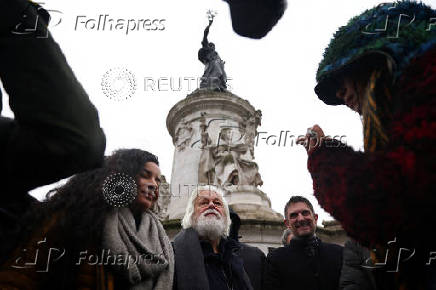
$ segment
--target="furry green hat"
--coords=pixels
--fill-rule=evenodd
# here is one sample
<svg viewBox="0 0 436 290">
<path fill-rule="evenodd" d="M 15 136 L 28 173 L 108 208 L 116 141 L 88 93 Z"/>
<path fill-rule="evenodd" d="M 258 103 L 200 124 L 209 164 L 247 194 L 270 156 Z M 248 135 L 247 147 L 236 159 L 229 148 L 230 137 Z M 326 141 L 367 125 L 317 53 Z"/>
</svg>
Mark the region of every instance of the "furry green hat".
<svg viewBox="0 0 436 290">
<path fill-rule="evenodd" d="M 360 15 L 351 19 L 346 26 L 340 27 L 326 49 L 322 60 L 319 65 L 316 77 L 318 83 L 315 89 L 317 96 L 328 105 L 334 105 L 345 104 L 335 96 L 339 85 L 339 76 L 348 70 L 361 69 L 361 65 L 384 65 L 389 58 L 394 66 L 393 76 L 394 80 L 398 78 L 411 59 L 423 53 L 436 44 L 436 11 L 424 4 L 410 1 L 401 1 L 381 4 L 372 9 L 366 11 Z"/>
</svg>

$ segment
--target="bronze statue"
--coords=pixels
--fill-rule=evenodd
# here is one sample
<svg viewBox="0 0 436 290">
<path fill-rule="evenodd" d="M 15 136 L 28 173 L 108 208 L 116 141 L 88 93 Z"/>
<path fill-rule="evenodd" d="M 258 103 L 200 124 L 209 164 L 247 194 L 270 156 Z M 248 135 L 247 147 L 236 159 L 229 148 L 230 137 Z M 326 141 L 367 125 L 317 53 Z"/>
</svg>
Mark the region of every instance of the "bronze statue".
<svg viewBox="0 0 436 290">
<path fill-rule="evenodd" d="M 214 16 L 216 16 L 210 11 L 208 11 L 209 24 L 204 31 L 204 36 L 202 42 L 202 48 L 199 49 L 198 56 L 199 60 L 205 65 L 205 70 L 200 83 L 200 88 L 222 91 L 226 90 L 227 88 L 226 82 L 227 78 L 226 74 L 224 70 L 224 66 L 225 62 L 220 58 L 218 54 L 215 50 L 215 46 L 212 42 L 208 42 L 207 37 L 209 33 L 210 26 L 212 25 Z"/>
</svg>

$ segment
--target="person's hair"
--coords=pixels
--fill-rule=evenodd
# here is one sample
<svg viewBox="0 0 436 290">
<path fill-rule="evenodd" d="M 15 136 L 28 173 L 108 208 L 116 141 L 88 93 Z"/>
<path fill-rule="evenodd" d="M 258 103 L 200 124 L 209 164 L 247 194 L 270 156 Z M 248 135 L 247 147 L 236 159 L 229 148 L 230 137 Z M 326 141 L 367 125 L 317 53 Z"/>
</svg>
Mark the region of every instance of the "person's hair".
<svg viewBox="0 0 436 290">
<path fill-rule="evenodd" d="M 65 254 L 50 270 L 46 283 L 58 286 L 63 289 L 74 286 L 76 271 L 79 267 L 75 265 L 79 251 L 101 251 L 102 232 L 106 216 L 114 208 L 105 201 L 102 191 L 103 184 L 106 178 L 115 173 L 122 173 L 130 176 L 136 181 L 139 174 L 147 162 L 153 162 L 158 165 L 158 158 L 149 152 L 137 149 L 121 149 L 116 151 L 110 156 L 105 158 L 103 167 L 75 175 L 68 180 L 64 185 L 50 191 L 43 202 L 36 204 L 32 209 L 22 220 L 22 229 L 17 235 L 15 241 L 28 241 L 33 235 L 45 230 L 47 224 L 54 224 L 49 230 L 46 236 L 47 243 L 61 249 L 65 249 Z"/>
<path fill-rule="evenodd" d="M 283 245 L 285 246 L 288 245 L 287 239 L 289 235 L 293 234 L 292 233 L 291 229 L 288 228 L 284 230 L 282 236 L 282 240 L 281 240 Z"/>
<path fill-rule="evenodd" d="M 313 214 L 315 213 L 312 205 L 308 199 L 302 196 L 292 196 L 286 204 L 284 208 L 284 213 L 285 219 L 288 219 L 287 212 L 288 209 L 291 204 L 301 202 L 305 203 L 308 206 L 312 213 Z"/>
<path fill-rule="evenodd" d="M 183 229 L 187 229 L 192 227 L 195 206 L 195 202 L 200 192 L 204 191 L 215 192 L 222 200 L 225 213 L 226 217 L 225 216 L 226 236 L 230 234 L 229 233 L 231 222 L 229 207 L 227 202 L 224 197 L 225 191 L 221 188 L 214 185 L 199 185 L 194 188 L 190 194 L 184 216 L 181 223 Z"/>
</svg>

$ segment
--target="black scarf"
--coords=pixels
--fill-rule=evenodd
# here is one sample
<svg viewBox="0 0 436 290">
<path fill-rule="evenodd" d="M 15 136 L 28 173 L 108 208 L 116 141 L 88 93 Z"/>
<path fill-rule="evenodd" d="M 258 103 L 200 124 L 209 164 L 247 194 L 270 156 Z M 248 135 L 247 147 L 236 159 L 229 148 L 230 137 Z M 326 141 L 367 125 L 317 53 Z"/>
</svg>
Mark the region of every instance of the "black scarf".
<svg viewBox="0 0 436 290">
<path fill-rule="evenodd" d="M 321 241 L 318 237 L 314 236 L 308 237 L 294 237 L 290 242 L 294 241 L 298 246 L 303 248 L 306 255 L 310 257 L 313 257 L 318 254 L 319 248 L 319 246 Z"/>
</svg>

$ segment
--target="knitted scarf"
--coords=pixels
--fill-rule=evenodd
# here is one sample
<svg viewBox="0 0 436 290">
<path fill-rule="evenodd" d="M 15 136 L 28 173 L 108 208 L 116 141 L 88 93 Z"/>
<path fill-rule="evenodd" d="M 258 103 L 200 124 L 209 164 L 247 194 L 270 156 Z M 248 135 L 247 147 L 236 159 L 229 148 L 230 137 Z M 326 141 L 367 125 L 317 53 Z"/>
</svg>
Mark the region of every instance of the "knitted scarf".
<svg viewBox="0 0 436 290">
<path fill-rule="evenodd" d="M 117 258 L 114 267 L 115 271 L 128 280 L 130 284 L 129 289 L 140 290 L 146 289 L 169 290 L 173 288 L 174 264 L 174 256 L 172 247 L 166 234 L 156 215 L 150 211 L 145 211 L 142 215 L 139 227 L 136 229 L 134 217 L 129 208 L 119 208 L 113 210 L 106 219 L 103 234 L 103 249 L 106 249 Z"/>
</svg>

